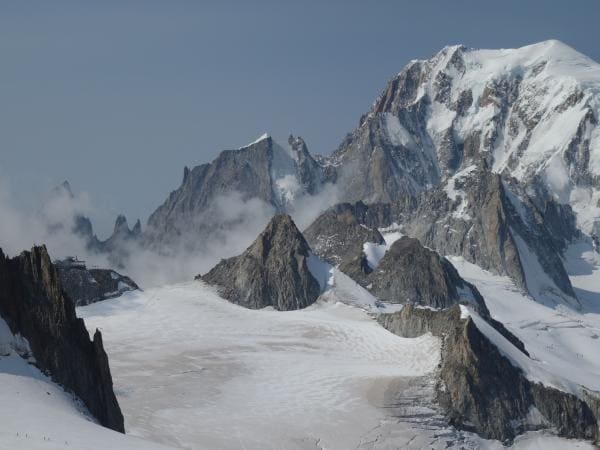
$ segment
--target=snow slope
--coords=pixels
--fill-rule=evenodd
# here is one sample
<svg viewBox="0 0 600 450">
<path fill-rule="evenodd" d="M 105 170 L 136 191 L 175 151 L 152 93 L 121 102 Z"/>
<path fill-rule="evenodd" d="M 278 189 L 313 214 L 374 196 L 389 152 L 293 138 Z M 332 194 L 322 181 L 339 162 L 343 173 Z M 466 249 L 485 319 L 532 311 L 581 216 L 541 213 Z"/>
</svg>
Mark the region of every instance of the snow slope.
<svg viewBox="0 0 600 450">
<path fill-rule="evenodd" d="M 26 341 L 11 334 L 4 320 L 0 320 L 0 450 L 53 450 L 57 449 L 102 450 L 109 448 L 127 450 L 159 450 L 168 448 L 139 438 L 118 433 L 103 427 L 94 422 L 85 408 L 80 402 L 19 355 L 28 348 Z"/>
<path fill-rule="evenodd" d="M 453 121 L 460 138 L 475 129 L 490 131 L 485 127 L 494 127 L 493 119 L 499 111 L 500 105 L 494 102 L 480 102 L 490 84 L 519 79 L 518 100 L 509 106 L 514 109 L 516 120 L 517 110 L 537 121 L 524 151 L 517 148 L 525 136 L 524 123 L 514 123 L 512 133 L 503 134 L 504 138 L 494 149 L 494 170 L 500 172 L 508 166 L 511 158 L 515 158 L 519 163 L 511 166 L 512 175 L 521 180 L 532 169 L 546 171 L 550 178 L 549 183 L 558 197 L 562 194 L 562 178 L 568 184 L 569 174 L 561 164 L 562 155 L 589 108 L 598 113 L 600 106 L 600 64 L 557 40 L 548 40 L 516 49 L 484 50 L 475 50 L 457 46 L 447 47 L 429 61 L 435 74 L 442 72 L 451 78 L 451 95 L 454 101 L 464 90 L 471 90 L 474 101 L 462 117 L 441 103 L 434 102 L 427 126 L 433 137 L 449 128 Z M 590 132 L 592 155 L 589 168 L 593 174 L 600 174 L 600 134 Z M 422 88 L 421 95 L 415 101 L 426 94 L 434 99 L 438 88 L 438 77 L 432 76 Z M 570 107 L 564 102 L 574 95 L 580 95 L 586 101 L 576 102 Z M 462 64 L 455 64 L 457 51 L 462 59 Z"/>
<path fill-rule="evenodd" d="M 571 281 L 583 305 L 581 312 L 569 308 L 546 306 L 535 301 L 514 286 L 510 279 L 487 272 L 459 257 L 449 257 L 463 278 L 475 285 L 484 297 L 489 310 L 493 317 L 505 324 L 507 328 L 524 342 L 532 359 L 522 358 L 522 354 L 504 353 L 525 370 L 529 378 L 568 392 L 579 393 L 582 386 L 600 392 L 600 347 L 597 342 L 600 337 L 600 257 L 589 250 L 590 246 L 585 243 L 579 243 L 572 246 L 567 253 L 567 268 L 569 269 Z M 498 339 L 498 344 L 502 349 L 502 339 Z M 580 256 L 587 255 L 587 260 Z"/>
</svg>

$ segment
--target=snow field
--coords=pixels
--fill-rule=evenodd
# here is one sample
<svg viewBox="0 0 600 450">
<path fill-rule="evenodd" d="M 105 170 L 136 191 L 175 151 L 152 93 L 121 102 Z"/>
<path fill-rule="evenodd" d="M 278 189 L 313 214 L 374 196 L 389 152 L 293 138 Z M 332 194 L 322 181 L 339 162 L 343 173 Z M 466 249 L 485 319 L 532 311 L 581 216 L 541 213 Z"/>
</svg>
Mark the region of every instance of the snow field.
<svg viewBox="0 0 600 450">
<path fill-rule="evenodd" d="M 313 448 L 317 439 L 323 448 L 344 449 L 357 445 L 363 435 L 385 417 L 384 411 L 369 403 L 368 392 L 397 378 L 421 376 L 433 372 L 439 361 L 439 340 L 429 335 L 414 339 L 404 339 L 390 333 L 378 325 L 365 311 L 336 302 L 321 302 L 302 311 L 247 310 L 223 300 L 210 287 L 198 282 L 124 294 L 121 298 L 97 303 L 78 310 L 90 328 L 100 327 L 110 359 L 117 394 L 126 418 L 126 426 L 130 433 L 156 441 L 188 448 Z"/>
</svg>

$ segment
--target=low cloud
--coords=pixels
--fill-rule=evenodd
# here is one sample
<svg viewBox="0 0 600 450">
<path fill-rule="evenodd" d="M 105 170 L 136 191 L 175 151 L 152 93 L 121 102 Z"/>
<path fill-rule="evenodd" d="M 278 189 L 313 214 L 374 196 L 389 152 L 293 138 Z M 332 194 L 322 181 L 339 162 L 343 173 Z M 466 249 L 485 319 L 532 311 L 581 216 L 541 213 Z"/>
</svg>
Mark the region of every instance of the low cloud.
<svg viewBox="0 0 600 450">
<path fill-rule="evenodd" d="M 207 272 L 222 259 L 236 255 L 244 251 L 256 238 L 277 211 L 272 206 L 257 198 L 245 199 L 241 193 L 235 192 L 217 197 L 202 214 L 188 219 L 186 224 L 178 224 L 183 233 L 173 240 L 153 245 L 151 241 L 127 240 L 115 243 L 118 250 L 110 254 L 97 252 L 89 247 L 87 240 L 72 230 L 78 216 L 93 216 L 98 214 L 89 195 L 85 193 L 74 194 L 62 185 L 42 201 L 42 206 L 36 211 L 25 211 L 16 207 L 12 200 L 8 184 L 0 179 L 0 246 L 6 254 L 14 255 L 35 245 L 46 244 L 52 259 L 61 259 L 71 255 L 86 260 L 88 266 L 112 268 L 130 276 L 143 288 L 164 284 L 192 280 L 195 275 Z M 297 196 L 289 211 L 300 229 L 304 229 L 324 210 L 338 201 L 337 189 L 332 185 L 326 185 L 320 194 Z"/>
</svg>

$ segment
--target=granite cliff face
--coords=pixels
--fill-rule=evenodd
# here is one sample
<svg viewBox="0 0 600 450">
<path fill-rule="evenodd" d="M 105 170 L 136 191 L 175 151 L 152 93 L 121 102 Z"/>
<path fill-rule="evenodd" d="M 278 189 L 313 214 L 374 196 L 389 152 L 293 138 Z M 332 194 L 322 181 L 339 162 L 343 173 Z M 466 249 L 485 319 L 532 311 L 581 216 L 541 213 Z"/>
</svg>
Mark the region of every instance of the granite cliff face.
<svg viewBox="0 0 600 450">
<path fill-rule="evenodd" d="M 0 250 L 0 315 L 7 323 L 13 334 L 19 334 L 27 340 L 37 365 L 41 370 L 50 375 L 52 379 L 77 395 L 100 424 L 117 431 L 124 432 L 123 417 L 113 391 L 112 380 L 108 363 L 108 359 L 103 347 L 101 333 L 97 330 L 91 341 L 82 319 L 76 317 L 74 304 L 64 295 L 58 274 L 45 249 L 42 245 L 9 260 Z"/>
<path fill-rule="evenodd" d="M 248 249 L 239 256 L 223 260 L 209 272 L 196 278 L 218 287 L 220 295 L 232 302 L 253 309 L 263 308 L 269 306 L 281 311 L 300 309 L 310 305 L 316 301 L 321 292 L 319 284 L 309 269 L 310 248 L 289 215 L 280 214 L 273 217 L 265 229 Z"/>
<path fill-rule="evenodd" d="M 150 216 L 144 237 L 146 245 L 159 249 L 180 243 L 181 237 L 190 236 L 192 241 L 209 235 L 215 226 L 226 227 L 232 225 L 227 221 L 236 221 L 235 217 L 219 218 L 219 223 L 214 222 L 215 210 L 219 208 L 219 203 L 233 198 L 238 202 L 244 202 L 252 199 L 257 200 L 274 211 L 285 212 L 291 207 L 296 199 L 307 194 L 315 194 L 328 182 L 334 178 L 334 174 L 312 157 L 302 138 L 290 136 L 288 145 L 284 146 L 275 143 L 269 135 L 263 135 L 258 140 L 240 149 L 223 151 L 213 162 L 195 167 L 190 170 L 186 166 L 181 186 L 170 194 L 167 200 Z M 186 242 L 187 247 L 194 246 L 193 242 Z"/>
<path fill-rule="evenodd" d="M 594 410 L 593 402 L 589 403 L 571 394 L 528 380 L 522 370 L 505 357 L 477 326 L 470 316 L 464 317 L 458 306 L 440 311 L 405 306 L 399 313 L 381 315 L 378 320 L 387 330 L 404 337 L 415 337 L 428 332 L 442 338 L 442 360 L 438 374 L 437 401 L 444 410 L 450 423 L 458 428 L 475 432 L 484 437 L 509 442 L 517 435 L 529 430 L 548 429 L 554 428 L 560 436 L 592 440 L 598 440 L 598 418 Z"/>
</svg>

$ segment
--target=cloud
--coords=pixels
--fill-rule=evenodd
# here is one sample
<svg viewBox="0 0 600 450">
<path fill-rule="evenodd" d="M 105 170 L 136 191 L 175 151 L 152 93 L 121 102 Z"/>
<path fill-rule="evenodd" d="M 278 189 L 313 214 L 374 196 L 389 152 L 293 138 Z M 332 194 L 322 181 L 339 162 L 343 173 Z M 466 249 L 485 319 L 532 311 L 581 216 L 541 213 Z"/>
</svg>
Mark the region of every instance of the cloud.
<svg viewBox="0 0 600 450">
<path fill-rule="evenodd" d="M 45 244 L 52 258 L 63 258 L 71 255 L 75 255 L 93 258 L 94 264 L 107 265 L 106 257 L 102 255 L 91 255 L 86 248 L 86 243 L 83 238 L 72 232 L 75 218 L 78 214 L 91 213 L 93 209 L 89 195 L 85 194 L 73 195 L 63 189 L 56 189 L 47 197 L 38 211 L 29 211 L 18 207 L 14 204 L 8 182 L 4 179 L 0 179 L 0 247 L 6 254 L 15 255 L 36 245 Z"/>
</svg>

